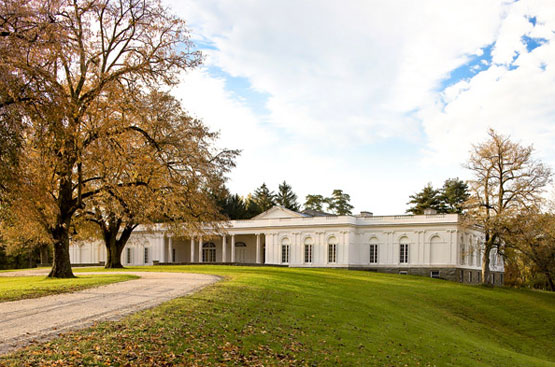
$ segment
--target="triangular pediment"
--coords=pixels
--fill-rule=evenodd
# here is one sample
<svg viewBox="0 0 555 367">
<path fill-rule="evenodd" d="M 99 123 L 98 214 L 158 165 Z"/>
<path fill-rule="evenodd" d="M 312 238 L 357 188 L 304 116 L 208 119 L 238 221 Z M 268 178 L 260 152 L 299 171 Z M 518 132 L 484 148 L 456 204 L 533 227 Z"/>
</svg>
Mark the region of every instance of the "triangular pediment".
<svg viewBox="0 0 555 367">
<path fill-rule="evenodd" d="M 279 206 L 274 206 L 266 211 L 252 218 L 251 220 L 268 219 L 291 218 L 302 218 L 307 216 L 305 215 L 286 208 Z"/>
</svg>

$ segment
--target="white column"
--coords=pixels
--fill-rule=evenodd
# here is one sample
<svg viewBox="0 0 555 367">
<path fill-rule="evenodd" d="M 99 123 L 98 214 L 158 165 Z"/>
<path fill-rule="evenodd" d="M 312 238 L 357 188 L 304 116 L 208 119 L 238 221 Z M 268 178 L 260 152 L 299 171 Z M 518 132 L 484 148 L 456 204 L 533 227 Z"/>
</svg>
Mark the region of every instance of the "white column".
<svg viewBox="0 0 555 367">
<path fill-rule="evenodd" d="M 191 237 L 190 248 L 190 262 L 193 263 L 195 262 L 194 259 L 195 250 L 194 252 L 195 246 L 195 241 L 194 237 L 195 236 Z"/>
<path fill-rule="evenodd" d="M 199 238 L 198 251 L 198 262 L 201 263 L 203 262 L 202 255 L 203 238 L 201 237 Z"/>
<path fill-rule="evenodd" d="M 168 250 L 169 252 L 167 261 L 168 263 L 172 263 L 176 260 L 173 257 L 173 236 L 169 236 L 168 239 Z"/>
<path fill-rule="evenodd" d="M 233 233 L 231 236 L 231 263 L 234 263 L 235 261 L 235 236 Z"/>
<path fill-rule="evenodd" d="M 160 263 L 167 262 L 166 251 L 165 240 L 165 236 L 163 233 L 160 240 L 159 239 L 159 244 L 161 252 L 160 255 L 160 260 L 159 258 Z"/>
<path fill-rule="evenodd" d="M 259 233 L 257 234 L 256 235 L 256 263 L 260 264 L 261 262 L 261 248 L 260 233 Z"/>
<path fill-rule="evenodd" d="M 224 234 L 222 238 L 222 262 L 225 263 L 227 259 L 227 235 Z"/>
<path fill-rule="evenodd" d="M 265 236 L 265 240 L 266 244 L 265 249 L 265 263 L 268 264 L 272 263 L 271 253 L 271 249 L 273 245 L 273 234 L 269 233 L 271 234 L 266 233 Z"/>
</svg>

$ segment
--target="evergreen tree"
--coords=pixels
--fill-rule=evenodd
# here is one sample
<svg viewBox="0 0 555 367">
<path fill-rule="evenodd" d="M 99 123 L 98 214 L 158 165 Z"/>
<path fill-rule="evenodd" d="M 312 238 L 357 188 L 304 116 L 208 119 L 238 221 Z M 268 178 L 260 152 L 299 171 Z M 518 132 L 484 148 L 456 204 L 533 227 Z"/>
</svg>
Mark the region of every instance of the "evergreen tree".
<svg viewBox="0 0 555 367">
<path fill-rule="evenodd" d="M 255 190 L 254 194 L 253 199 L 261 211 L 261 213 L 271 208 L 276 204 L 274 192 L 269 190 L 264 182 L 260 187 Z"/>
<path fill-rule="evenodd" d="M 277 194 L 275 198 L 275 202 L 280 205 L 288 209 L 295 211 L 299 211 L 299 205 L 297 201 L 297 196 L 292 190 L 291 186 L 284 181 L 283 183 L 279 185 L 279 189 Z"/>
<path fill-rule="evenodd" d="M 351 215 L 353 207 L 350 203 L 350 195 L 345 193 L 339 189 L 335 189 L 332 193 L 331 197 L 327 198 L 328 209 L 338 215 Z"/>
<path fill-rule="evenodd" d="M 222 214 L 225 214 L 228 218 L 232 220 L 241 219 L 246 219 L 250 218 L 247 209 L 247 205 L 245 201 L 241 196 L 237 194 L 232 194 L 234 195 L 229 195 L 222 199 L 220 206 L 222 210 Z"/>
<path fill-rule="evenodd" d="M 408 197 L 411 199 L 407 204 L 413 205 L 405 212 L 417 215 L 423 214 L 425 209 L 434 209 L 440 212 L 441 208 L 441 194 L 439 190 L 434 189 L 430 182 L 419 192 Z"/>
<path fill-rule="evenodd" d="M 440 194 L 441 204 L 441 212 L 450 213 L 462 213 L 463 209 L 463 204 L 469 199 L 470 195 L 468 185 L 463 181 L 457 178 L 452 179 L 447 179 L 444 184 Z"/>
<path fill-rule="evenodd" d="M 254 197 L 250 194 L 249 194 L 245 201 L 246 209 L 247 215 L 246 213 L 247 219 L 249 219 L 257 215 L 262 213 L 263 211 L 256 201 Z"/>
<path fill-rule="evenodd" d="M 310 194 L 306 196 L 304 205 L 304 209 L 306 210 L 310 210 L 323 211 L 323 204 L 327 204 L 327 200 L 321 195 L 312 195 Z"/>
</svg>

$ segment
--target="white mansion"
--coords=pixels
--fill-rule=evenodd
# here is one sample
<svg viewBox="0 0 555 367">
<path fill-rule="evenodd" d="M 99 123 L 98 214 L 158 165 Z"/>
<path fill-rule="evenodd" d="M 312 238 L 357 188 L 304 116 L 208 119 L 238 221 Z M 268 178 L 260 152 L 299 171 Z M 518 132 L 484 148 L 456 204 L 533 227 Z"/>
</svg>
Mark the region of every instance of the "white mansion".
<svg viewBox="0 0 555 367">
<path fill-rule="evenodd" d="M 276 206 L 249 220 L 233 220 L 226 223 L 225 234 L 184 238 L 170 236 L 161 225 L 153 230 L 136 228 L 122 254 L 122 265 L 133 265 L 204 263 L 263 264 L 296 267 L 332 267 L 428 276 L 470 283 L 479 282 L 481 275 L 481 244 L 483 240 L 482 233 L 460 226 L 458 214 L 401 215 L 397 216 L 374 216 L 366 211 L 358 215 L 336 216 L 313 211 L 297 212 Z M 105 261 L 106 252 L 102 241 L 71 245 L 70 256 L 73 264 L 99 264 Z M 500 256 L 492 253 L 491 266 L 494 283 L 503 284 L 504 265 Z"/>
</svg>

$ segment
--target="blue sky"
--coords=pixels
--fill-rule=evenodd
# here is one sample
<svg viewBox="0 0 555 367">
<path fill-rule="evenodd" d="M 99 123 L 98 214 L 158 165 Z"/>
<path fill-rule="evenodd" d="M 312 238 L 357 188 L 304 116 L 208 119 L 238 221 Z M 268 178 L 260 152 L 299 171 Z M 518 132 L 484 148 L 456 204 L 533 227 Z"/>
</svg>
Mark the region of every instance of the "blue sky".
<svg viewBox="0 0 555 367">
<path fill-rule="evenodd" d="M 437 186 L 450 177 L 471 178 L 462 166 L 473 144 L 485 139 L 487 128 L 492 127 L 524 144 L 535 144 L 536 156 L 552 166 L 555 162 L 555 152 L 551 142 L 555 137 L 555 46 L 555 4 L 551 1 L 496 1 L 468 0 L 440 2 L 430 0 L 378 2 L 352 1 L 341 4 L 335 1 L 304 2 L 290 1 L 271 2 L 189 0 L 169 3 L 190 25 L 193 40 L 206 56 L 205 65 L 184 75 L 183 82 L 175 91 L 188 110 L 221 134 L 220 146 L 242 149 L 242 153 L 228 183 L 232 191 L 246 196 L 264 181 L 274 190 L 285 178 L 303 200 L 306 194 L 328 194 L 338 187 L 350 194 L 356 211 L 369 210 L 377 214 L 397 214 L 405 212 L 408 196 L 430 182 Z"/>
</svg>

